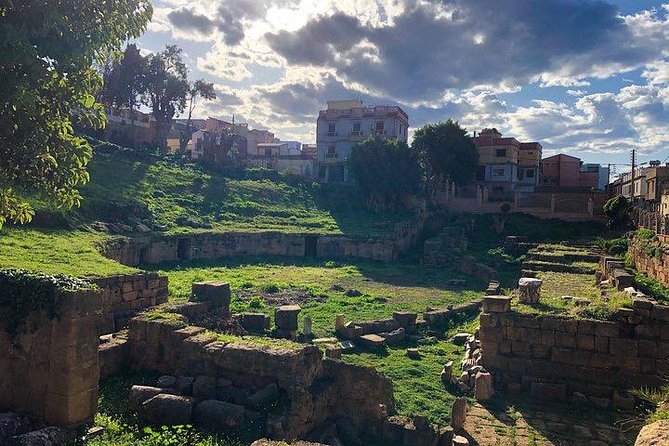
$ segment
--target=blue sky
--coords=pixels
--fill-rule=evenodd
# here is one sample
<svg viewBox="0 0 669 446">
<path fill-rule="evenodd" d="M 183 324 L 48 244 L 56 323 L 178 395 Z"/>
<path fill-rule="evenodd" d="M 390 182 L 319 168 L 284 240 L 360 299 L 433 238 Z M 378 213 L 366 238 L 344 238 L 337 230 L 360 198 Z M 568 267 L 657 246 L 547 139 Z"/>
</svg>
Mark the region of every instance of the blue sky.
<svg viewBox="0 0 669 446">
<path fill-rule="evenodd" d="M 669 3 L 665 1 L 627 0 L 155 0 L 154 17 L 146 34 L 137 42 L 145 51 L 156 51 L 173 42 L 184 49 L 192 77 L 215 82 L 218 100 L 199 104 L 195 114 L 248 122 L 253 127 L 271 129 L 279 138 L 314 142 L 316 117 L 328 99 L 359 98 L 370 105 L 399 104 L 409 113 L 412 128 L 453 117 L 471 131 L 493 126 L 506 135 L 542 142 L 546 156 L 563 151 L 589 162 L 626 164 L 632 147 L 638 149 L 640 161 L 669 157 Z"/>
</svg>

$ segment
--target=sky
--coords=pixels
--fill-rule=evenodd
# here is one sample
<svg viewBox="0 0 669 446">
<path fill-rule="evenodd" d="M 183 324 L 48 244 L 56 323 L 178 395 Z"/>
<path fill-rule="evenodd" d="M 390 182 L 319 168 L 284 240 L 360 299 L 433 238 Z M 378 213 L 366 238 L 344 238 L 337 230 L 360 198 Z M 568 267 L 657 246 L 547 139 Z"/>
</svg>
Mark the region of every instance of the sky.
<svg viewBox="0 0 669 446">
<path fill-rule="evenodd" d="M 359 99 L 370 105 L 398 104 L 409 114 L 411 129 L 452 118 L 472 132 L 491 126 L 522 141 L 539 141 L 546 156 L 561 152 L 577 156 L 586 162 L 620 164 L 615 170 L 624 171 L 634 147 L 640 162 L 669 157 L 669 2 L 647 0 L 173 0 L 153 0 L 154 15 L 146 33 L 136 42 L 145 52 L 159 51 L 170 43 L 183 48 L 191 79 L 201 78 L 214 83 L 218 94 L 216 101 L 198 103 L 196 116 L 248 122 L 251 127 L 272 130 L 279 139 L 315 143 L 316 118 L 328 99 Z"/>
</svg>

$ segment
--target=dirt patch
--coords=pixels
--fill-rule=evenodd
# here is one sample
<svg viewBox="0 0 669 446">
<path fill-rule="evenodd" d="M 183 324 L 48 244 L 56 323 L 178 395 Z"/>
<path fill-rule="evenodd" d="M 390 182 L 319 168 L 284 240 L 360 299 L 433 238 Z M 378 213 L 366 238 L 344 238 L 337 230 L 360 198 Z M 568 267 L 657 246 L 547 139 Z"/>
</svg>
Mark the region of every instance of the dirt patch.
<svg viewBox="0 0 669 446">
<path fill-rule="evenodd" d="M 249 290 L 239 290 L 234 293 L 237 299 L 241 301 L 249 301 L 255 297 L 259 297 L 268 306 L 275 307 L 285 305 L 303 305 L 310 302 L 324 302 L 328 299 L 326 295 L 315 295 L 308 291 L 301 289 L 282 289 L 277 291 Z"/>
</svg>

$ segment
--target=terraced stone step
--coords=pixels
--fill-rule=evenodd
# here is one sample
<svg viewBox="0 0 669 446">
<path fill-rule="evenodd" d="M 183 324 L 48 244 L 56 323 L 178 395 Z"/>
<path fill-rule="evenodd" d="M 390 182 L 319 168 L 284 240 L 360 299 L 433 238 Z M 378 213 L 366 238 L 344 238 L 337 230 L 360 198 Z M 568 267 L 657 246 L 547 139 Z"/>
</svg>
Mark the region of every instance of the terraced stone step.
<svg viewBox="0 0 669 446">
<path fill-rule="evenodd" d="M 578 254 L 574 253 L 554 254 L 547 252 L 534 252 L 530 251 L 527 256 L 527 260 L 533 260 L 552 263 L 566 263 L 583 262 L 596 263 L 600 260 L 600 255 L 590 254 Z"/>
<path fill-rule="evenodd" d="M 586 266 L 579 266 L 567 264 L 535 261 L 525 261 L 522 265 L 522 270 L 569 273 L 580 274 L 594 274 L 596 270 L 594 264 L 592 267 Z"/>
</svg>

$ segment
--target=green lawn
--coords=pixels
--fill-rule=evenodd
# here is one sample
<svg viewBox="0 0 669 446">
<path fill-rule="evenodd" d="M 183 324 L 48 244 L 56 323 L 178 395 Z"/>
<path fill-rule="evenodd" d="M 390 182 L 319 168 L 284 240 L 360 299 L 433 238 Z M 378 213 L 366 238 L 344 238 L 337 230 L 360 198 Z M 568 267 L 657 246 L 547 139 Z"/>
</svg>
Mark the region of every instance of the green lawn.
<svg viewBox="0 0 669 446">
<path fill-rule="evenodd" d="M 469 277 L 463 289 L 448 287 L 448 280 L 454 278 L 467 278 L 443 268 L 425 268 L 410 262 L 391 264 L 368 262 L 349 263 L 305 261 L 299 262 L 283 259 L 228 259 L 224 260 L 191 263 L 187 265 L 161 265 L 160 273 L 169 276 L 170 297 L 172 301 L 184 301 L 189 299 L 192 282 L 212 280 L 230 282 L 233 293 L 232 308 L 234 312 L 260 311 L 272 314 L 275 307 L 272 303 L 284 296 L 298 296 L 305 300 L 301 317 L 312 316 L 314 332 L 319 335 L 328 336 L 333 334 L 336 314 L 343 314 L 350 320 L 373 320 L 390 317 L 394 310 L 408 310 L 422 312 L 428 307 L 439 307 L 449 304 L 459 304 L 481 296 L 484 285 Z M 360 296 L 347 296 L 349 290 L 359 291 Z M 261 303 L 256 297 L 264 297 Z"/>
</svg>

